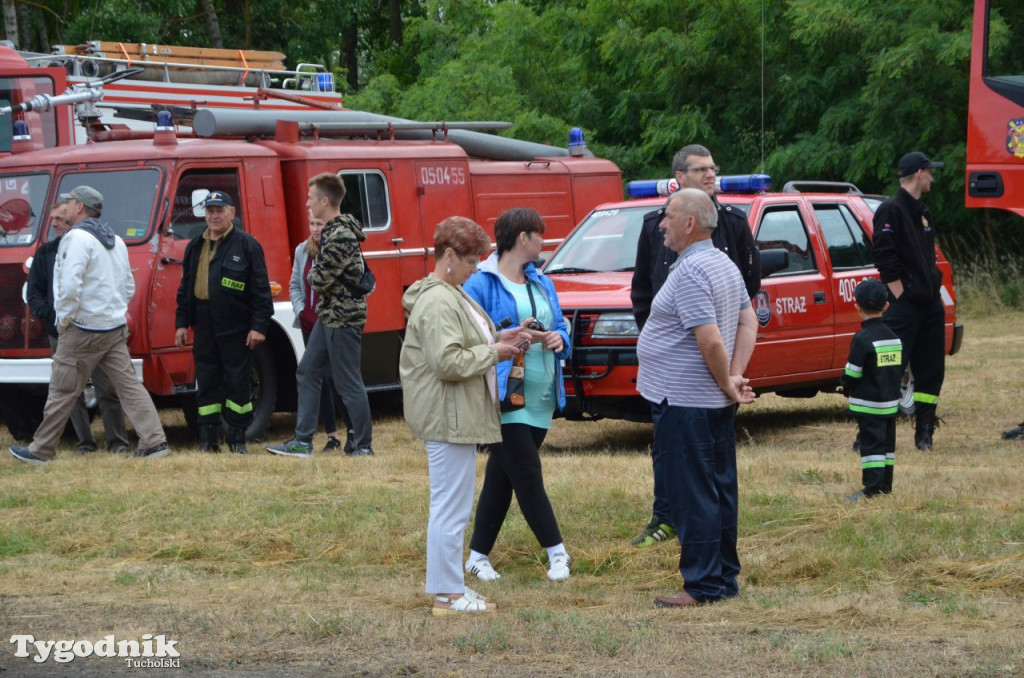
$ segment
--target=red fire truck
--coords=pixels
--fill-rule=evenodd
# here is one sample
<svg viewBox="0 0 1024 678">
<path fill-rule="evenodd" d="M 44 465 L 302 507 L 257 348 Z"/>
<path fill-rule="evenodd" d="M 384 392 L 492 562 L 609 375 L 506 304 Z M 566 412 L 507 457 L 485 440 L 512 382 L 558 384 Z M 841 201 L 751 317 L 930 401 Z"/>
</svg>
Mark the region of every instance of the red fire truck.
<svg viewBox="0 0 1024 678">
<path fill-rule="evenodd" d="M 975 0 L 970 74 L 967 143 L 966 207 L 1004 208 L 1024 217 L 1024 43 L 1021 39 L 1024 14 L 1017 0 Z M 1004 21 L 1009 25 L 1010 35 L 999 42 L 991 30 Z"/>
<path fill-rule="evenodd" d="M 580 135 L 570 139 L 571 150 L 501 138 L 472 129 L 474 124 L 416 123 L 349 111 L 314 111 L 308 106 L 285 111 L 188 106 L 160 115 L 156 129 L 112 129 L 86 114 L 91 141 L 76 145 L 71 108 L 58 96 L 68 85 L 65 65 L 30 66 L 16 51 L 0 47 L 0 108 L 7 104 L 14 114 L 0 116 L 0 415 L 15 437 L 29 437 L 39 420 L 51 369 L 46 331 L 25 305 L 24 290 L 29 262 L 37 247 L 52 235 L 45 216 L 57 195 L 85 183 L 106 196 L 103 218 L 127 243 L 138 292 L 129 307 L 130 349 L 147 389 L 164 404 L 194 392 L 194 368 L 190 350 L 174 346 L 175 301 L 185 244 L 205 227 L 200 203 L 208 190 L 227 191 L 237 204 L 238 226 L 255 235 L 265 250 L 275 304 L 273 324 L 255 359 L 256 415 L 249 437 L 260 435 L 273 411 L 295 409 L 295 369 L 303 347 L 287 294 L 294 248 L 309 235 L 305 200 L 308 177 L 321 172 L 337 172 L 349 190 L 342 210 L 359 218 L 368 237 L 363 249 L 378 282 L 370 298 L 363 353 L 363 374 L 369 389 L 398 388 L 397 363 L 405 320 L 400 298 L 406 288 L 430 270 L 433 227 L 446 216 L 465 214 L 490 230 L 499 213 L 512 206 L 531 206 L 545 216 L 552 248 L 597 204 L 622 198 L 621 174 L 615 164 L 586 154 Z M 265 93 L 249 88 L 262 109 Z M 67 99 L 88 99 L 88 94 L 78 90 Z M 191 130 L 171 125 L 187 122 Z M 148 117 L 136 109 L 133 118 Z"/>
</svg>

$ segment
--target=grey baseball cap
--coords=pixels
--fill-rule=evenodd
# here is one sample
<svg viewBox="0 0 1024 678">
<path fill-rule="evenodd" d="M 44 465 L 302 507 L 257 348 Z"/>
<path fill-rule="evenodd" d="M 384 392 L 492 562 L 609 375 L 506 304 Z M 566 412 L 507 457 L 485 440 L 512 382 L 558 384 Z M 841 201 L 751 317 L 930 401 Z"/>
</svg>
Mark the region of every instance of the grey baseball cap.
<svg viewBox="0 0 1024 678">
<path fill-rule="evenodd" d="M 78 201 L 87 207 L 94 210 L 102 211 L 103 203 L 103 197 L 101 193 L 95 189 L 85 185 L 74 188 L 70 193 L 60 194 L 57 199 L 56 204 L 61 204 L 73 199 Z"/>
</svg>

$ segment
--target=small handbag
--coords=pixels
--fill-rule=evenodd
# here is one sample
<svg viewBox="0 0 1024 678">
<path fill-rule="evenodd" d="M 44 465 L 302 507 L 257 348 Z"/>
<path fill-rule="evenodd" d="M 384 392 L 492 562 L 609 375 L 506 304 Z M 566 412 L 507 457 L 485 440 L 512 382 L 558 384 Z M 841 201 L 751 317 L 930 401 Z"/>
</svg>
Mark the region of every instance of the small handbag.
<svg viewBox="0 0 1024 678">
<path fill-rule="evenodd" d="M 358 298 L 366 296 L 374 291 L 376 283 L 375 277 L 368 265 L 364 257 L 361 255 L 363 266 L 363 273 L 358 283 L 354 284 L 345 282 L 345 286 L 352 295 Z"/>
<path fill-rule="evenodd" d="M 525 406 L 525 357 L 523 353 L 513 358 L 513 362 L 507 379 L 505 395 L 500 404 L 500 412 L 506 412 L 515 410 Z"/>
</svg>

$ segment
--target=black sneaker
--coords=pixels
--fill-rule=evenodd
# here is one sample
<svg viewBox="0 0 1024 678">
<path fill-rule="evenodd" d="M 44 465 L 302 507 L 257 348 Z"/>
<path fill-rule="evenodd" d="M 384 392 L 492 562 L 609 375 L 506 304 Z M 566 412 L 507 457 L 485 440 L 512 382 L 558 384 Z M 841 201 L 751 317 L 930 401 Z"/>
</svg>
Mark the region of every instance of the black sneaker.
<svg viewBox="0 0 1024 678">
<path fill-rule="evenodd" d="M 327 443 L 323 449 L 324 452 L 328 452 L 340 449 L 342 448 L 342 443 L 338 438 L 330 435 L 327 439 Z"/>
<path fill-rule="evenodd" d="M 644 531 L 630 541 L 630 544 L 634 546 L 641 546 L 647 538 L 654 534 L 654 532 L 658 530 L 661 522 L 658 518 L 652 516 L 651 520 L 649 522 L 645 527 Z"/>
<path fill-rule="evenodd" d="M 134 456 L 138 458 L 158 458 L 167 457 L 169 454 L 169 449 L 167 443 L 162 443 L 150 448 L 140 448 L 135 452 Z"/>
<path fill-rule="evenodd" d="M 76 447 L 75 452 L 80 455 L 90 454 L 96 452 L 98 448 L 95 442 L 89 443 L 79 443 Z"/>
<path fill-rule="evenodd" d="M 275 455 L 299 458 L 309 458 L 313 451 L 311 443 L 302 442 L 296 439 L 292 439 L 283 443 L 275 445 L 270 445 L 266 447 L 267 451 Z"/>
<path fill-rule="evenodd" d="M 9 448 L 10 454 L 17 460 L 26 463 L 38 465 L 43 465 L 49 462 L 49 460 L 40 458 L 33 454 L 28 448 L 17 445 L 10 445 Z"/>
<path fill-rule="evenodd" d="M 353 449 L 350 451 L 346 452 L 347 455 L 352 457 L 361 456 L 370 456 L 375 455 L 371 447 L 367 446 L 367 447 Z"/>
<path fill-rule="evenodd" d="M 1002 439 L 1007 440 L 1013 440 L 1024 439 L 1024 421 L 1016 427 L 1002 432 Z"/>
</svg>

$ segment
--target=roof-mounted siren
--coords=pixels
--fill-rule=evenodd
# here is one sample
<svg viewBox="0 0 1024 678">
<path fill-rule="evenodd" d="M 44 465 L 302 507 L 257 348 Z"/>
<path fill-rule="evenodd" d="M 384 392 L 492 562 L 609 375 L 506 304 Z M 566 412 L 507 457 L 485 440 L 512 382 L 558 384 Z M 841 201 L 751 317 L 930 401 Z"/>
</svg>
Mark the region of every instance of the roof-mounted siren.
<svg viewBox="0 0 1024 678">
<path fill-rule="evenodd" d="M 715 185 L 716 192 L 723 193 L 754 193 L 771 191 L 771 179 L 769 175 L 761 174 L 750 174 L 748 175 L 734 175 L 717 177 Z M 634 198 L 645 198 L 671 195 L 681 188 L 676 178 L 657 180 L 640 180 L 628 182 L 626 189 L 627 195 Z"/>
<path fill-rule="evenodd" d="M 22 119 L 18 119 L 13 122 L 13 130 L 12 141 L 17 142 L 22 142 L 31 141 L 31 136 L 28 123 Z"/>
<path fill-rule="evenodd" d="M 177 138 L 172 118 L 171 112 L 167 110 L 158 110 L 154 138 L 154 145 L 177 145 Z"/>
<path fill-rule="evenodd" d="M 588 153 L 587 146 L 582 128 L 578 127 L 572 127 L 569 132 L 569 141 L 568 145 L 569 155 L 575 157 L 585 157 Z"/>
</svg>

